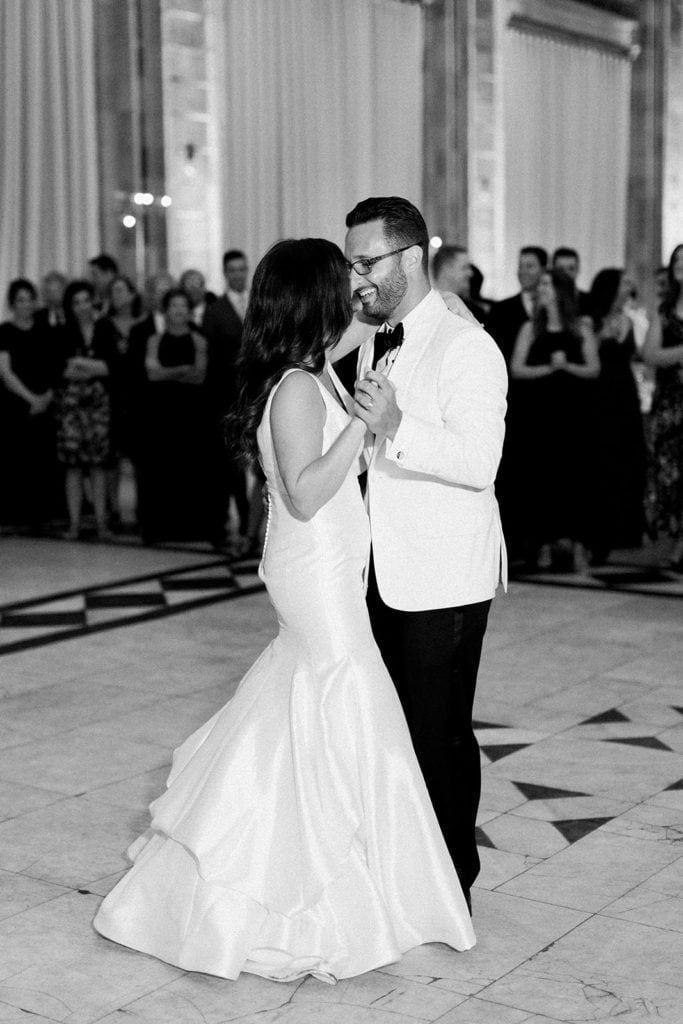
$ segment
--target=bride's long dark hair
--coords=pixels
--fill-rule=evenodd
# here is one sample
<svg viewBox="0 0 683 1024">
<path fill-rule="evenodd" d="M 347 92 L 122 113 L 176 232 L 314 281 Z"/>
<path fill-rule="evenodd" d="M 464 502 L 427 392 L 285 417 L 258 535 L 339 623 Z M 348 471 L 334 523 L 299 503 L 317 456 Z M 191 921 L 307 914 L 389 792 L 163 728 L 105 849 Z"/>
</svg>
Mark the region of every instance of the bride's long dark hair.
<svg viewBox="0 0 683 1024">
<path fill-rule="evenodd" d="M 348 270 L 343 254 L 335 244 L 325 239 L 307 238 L 282 240 L 273 245 L 256 267 L 244 324 L 241 350 L 237 365 L 239 391 L 236 406 L 225 422 L 228 442 L 250 462 L 258 458 L 256 432 L 262 417 L 269 392 L 289 367 L 300 367 L 319 373 L 324 367 L 325 350 L 336 344 L 351 322 L 352 314 Z"/>
</svg>

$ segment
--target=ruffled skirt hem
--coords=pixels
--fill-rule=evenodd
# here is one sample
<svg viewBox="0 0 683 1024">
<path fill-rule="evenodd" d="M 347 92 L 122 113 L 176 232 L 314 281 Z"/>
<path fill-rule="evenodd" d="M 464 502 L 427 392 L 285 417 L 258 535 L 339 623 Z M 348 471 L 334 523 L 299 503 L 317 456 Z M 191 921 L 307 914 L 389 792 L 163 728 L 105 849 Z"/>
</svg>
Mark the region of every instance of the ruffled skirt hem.
<svg viewBox="0 0 683 1024">
<path fill-rule="evenodd" d="M 318 902 L 290 915 L 268 907 L 238 889 L 201 878 L 194 858 L 182 845 L 161 833 L 148 833 L 133 867 L 101 905 L 93 924 L 99 933 L 120 944 L 154 956 L 179 968 L 234 980 L 244 971 L 275 981 L 290 982 L 311 975 L 324 982 L 333 983 L 398 961 L 407 950 L 424 943 L 440 942 L 462 951 L 474 946 L 475 938 L 468 916 L 436 900 L 417 914 L 414 904 L 403 907 L 392 894 L 389 907 L 375 885 L 359 848 L 355 844 L 341 874 L 324 889 Z"/>
</svg>

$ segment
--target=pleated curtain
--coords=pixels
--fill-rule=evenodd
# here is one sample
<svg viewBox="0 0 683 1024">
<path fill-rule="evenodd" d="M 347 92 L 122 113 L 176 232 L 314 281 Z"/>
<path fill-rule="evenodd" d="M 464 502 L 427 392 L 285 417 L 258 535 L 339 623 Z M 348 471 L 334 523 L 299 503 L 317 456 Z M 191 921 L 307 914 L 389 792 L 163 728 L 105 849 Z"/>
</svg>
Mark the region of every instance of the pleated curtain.
<svg viewBox="0 0 683 1024">
<path fill-rule="evenodd" d="M 2 141 L 0 160 L 0 289 L 4 292 L 10 279 L 23 274 L 35 280 L 52 268 L 74 275 L 83 273 L 87 259 L 97 254 L 99 245 L 96 116 L 92 0 L 0 0 L 0 129 Z"/>
<path fill-rule="evenodd" d="M 515 272 L 517 251 L 524 244 L 541 244 L 551 250 L 562 244 L 578 249 L 582 259 L 581 285 L 587 288 L 593 275 L 604 266 L 623 266 L 625 252 L 631 68 L 629 58 L 599 48 L 509 29 L 504 40 L 505 225 L 507 278 L 505 293 L 517 290 Z"/>
<path fill-rule="evenodd" d="M 420 205 L 422 180 L 422 13 L 418 5 L 386 0 L 216 0 L 214 12 L 219 14 L 223 35 L 214 82 L 214 103 L 220 126 L 223 237 L 226 245 L 240 245 L 257 259 L 278 237 L 314 235 L 343 242 L 345 214 L 357 201 L 370 195 L 399 194 Z"/>
</svg>

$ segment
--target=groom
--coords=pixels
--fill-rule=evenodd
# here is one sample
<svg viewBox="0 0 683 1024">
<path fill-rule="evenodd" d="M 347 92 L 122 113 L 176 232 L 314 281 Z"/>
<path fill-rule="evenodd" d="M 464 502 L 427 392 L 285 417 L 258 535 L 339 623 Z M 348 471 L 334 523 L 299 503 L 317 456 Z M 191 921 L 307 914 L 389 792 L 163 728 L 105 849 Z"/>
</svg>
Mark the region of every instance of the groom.
<svg viewBox="0 0 683 1024">
<path fill-rule="evenodd" d="M 354 302 L 362 308 L 362 319 L 382 327 L 360 346 L 354 409 L 375 436 L 368 472 L 367 496 L 372 536 L 372 555 L 368 585 L 368 603 L 374 635 L 401 700 L 430 796 L 468 903 L 480 864 L 475 841 L 475 824 L 480 792 L 479 750 L 472 726 L 472 711 L 479 661 L 492 597 L 501 578 L 505 582 L 505 549 L 493 485 L 503 442 L 507 376 L 500 350 L 484 330 L 450 311 L 428 280 L 428 232 L 421 213 L 404 198 L 367 198 L 348 213 L 345 250 Z"/>
</svg>

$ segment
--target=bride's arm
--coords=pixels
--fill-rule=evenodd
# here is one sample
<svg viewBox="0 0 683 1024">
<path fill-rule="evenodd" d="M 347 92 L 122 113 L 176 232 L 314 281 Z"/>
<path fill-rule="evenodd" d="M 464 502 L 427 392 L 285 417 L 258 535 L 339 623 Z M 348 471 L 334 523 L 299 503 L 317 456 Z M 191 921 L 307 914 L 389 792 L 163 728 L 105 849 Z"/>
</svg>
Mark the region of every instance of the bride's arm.
<svg viewBox="0 0 683 1024">
<path fill-rule="evenodd" d="M 358 454 L 365 437 L 365 424 L 358 418 L 352 419 L 326 453 L 322 454 L 323 432 L 326 416 L 325 404 L 317 383 L 309 373 L 290 373 L 280 385 L 271 403 L 270 423 L 277 466 L 291 504 L 296 514 L 307 521 L 337 492 Z"/>
</svg>

